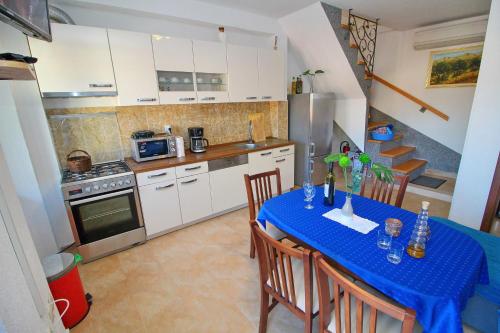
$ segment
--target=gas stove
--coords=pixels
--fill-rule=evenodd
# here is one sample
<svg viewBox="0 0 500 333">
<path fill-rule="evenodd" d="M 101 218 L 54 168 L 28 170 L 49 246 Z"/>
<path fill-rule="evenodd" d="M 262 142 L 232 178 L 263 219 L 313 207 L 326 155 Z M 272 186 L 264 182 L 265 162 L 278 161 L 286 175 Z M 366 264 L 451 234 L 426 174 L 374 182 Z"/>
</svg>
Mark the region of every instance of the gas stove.
<svg viewBox="0 0 500 333">
<path fill-rule="evenodd" d="M 64 199 L 68 200 L 90 196 L 132 187 L 136 185 L 134 174 L 124 161 L 114 161 L 92 165 L 91 170 L 83 173 L 70 172 L 69 170 L 64 170 L 61 187 L 63 192 Z"/>
</svg>

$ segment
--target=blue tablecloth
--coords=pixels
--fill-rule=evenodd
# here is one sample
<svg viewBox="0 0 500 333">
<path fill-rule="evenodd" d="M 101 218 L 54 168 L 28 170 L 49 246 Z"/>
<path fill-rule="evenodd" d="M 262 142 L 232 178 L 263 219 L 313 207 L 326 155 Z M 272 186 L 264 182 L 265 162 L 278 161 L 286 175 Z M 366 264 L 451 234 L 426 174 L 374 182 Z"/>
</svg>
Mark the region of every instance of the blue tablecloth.
<svg viewBox="0 0 500 333">
<path fill-rule="evenodd" d="M 461 311 L 465 308 L 468 298 L 473 296 L 476 283 L 488 284 L 488 274 L 486 258 L 480 245 L 470 237 L 435 221 L 430 220 L 431 238 L 427 246 L 425 259 L 414 259 L 405 253 L 399 266 L 389 263 L 386 258 L 387 252 L 376 246 L 377 232 L 387 218 L 392 217 L 400 219 L 404 225 L 400 236 L 394 240 L 406 245 L 410 237 L 417 215 L 411 212 L 355 195 L 351 201 L 356 215 L 372 220 L 381 225 L 365 235 L 323 217 L 324 213 L 332 209 L 322 204 L 322 187 L 317 187 L 317 196 L 313 200 L 314 210 L 305 210 L 303 190 L 293 191 L 267 201 L 260 210 L 258 219 L 263 225 L 267 220 L 286 233 L 304 242 L 342 265 L 385 294 L 416 311 L 418 320 L 426 332 L 462 332 Z M 345 192 L 336 191 L 334 208 L 341 208 L 345 200 Z"/>
</svg>

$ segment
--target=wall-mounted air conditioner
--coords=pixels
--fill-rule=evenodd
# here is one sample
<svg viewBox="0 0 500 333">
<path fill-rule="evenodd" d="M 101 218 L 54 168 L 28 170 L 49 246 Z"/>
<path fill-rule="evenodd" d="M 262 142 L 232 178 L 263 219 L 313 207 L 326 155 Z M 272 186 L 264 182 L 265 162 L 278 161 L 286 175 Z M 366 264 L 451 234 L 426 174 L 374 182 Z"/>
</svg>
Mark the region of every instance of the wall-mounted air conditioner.
<svg viewBox="0 0 500 333">
<path fill-rule="evenodd" d="M 414 41 L 413 45 L 416 50 L 432 49 L 437 48 L 465 44 L 483 42 L 485 37 L 488 15 L 481 16 L 454 21 L 416 29 L 414 35 Z"/>
</svg>

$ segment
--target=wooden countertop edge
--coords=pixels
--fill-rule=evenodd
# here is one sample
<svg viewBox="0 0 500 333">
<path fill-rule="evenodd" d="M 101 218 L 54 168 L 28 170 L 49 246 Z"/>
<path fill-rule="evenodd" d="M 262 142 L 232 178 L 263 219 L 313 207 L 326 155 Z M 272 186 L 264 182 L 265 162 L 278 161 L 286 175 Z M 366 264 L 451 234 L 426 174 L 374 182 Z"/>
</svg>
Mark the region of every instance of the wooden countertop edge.
<svg viewBox="0 0 500 333">
<path fill-rule="evenodd" d="M 211 147 L 204 153 L 192 153 L 188 151 L 185 157 L 177 158 L 168 158 L 144 162 L 139 163 L 134 161 L 133 159 L 129 157 L 125 158 L 125 161 L 130 168 L 135 174 L 167 168 L 171 168 L 188 164 L 203 162 L 213 160 L 230 157 L 256 152 L 266 150 L 287 146 L 296 144 L 293 141 L 283 140 L 283 142 L 273 143 L 266 146 L 249 149 L 238 148 L 233 145 L 246 142 L 244 141 L 215 145 Z M 223 148 L 227 146 L 229 148 L 226 153 Z M 267 138 L 273 140 L 280 140 L 273 138 Z"/>
</svg>

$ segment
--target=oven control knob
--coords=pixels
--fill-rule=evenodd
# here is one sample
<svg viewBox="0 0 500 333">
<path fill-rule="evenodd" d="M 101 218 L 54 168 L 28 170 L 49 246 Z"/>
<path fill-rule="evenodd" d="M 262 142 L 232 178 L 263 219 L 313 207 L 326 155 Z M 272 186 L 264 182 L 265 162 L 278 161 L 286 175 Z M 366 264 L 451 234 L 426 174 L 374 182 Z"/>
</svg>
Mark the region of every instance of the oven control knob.
<svg viewBox="0 0 500 333">
<path fill-rule="evenodd" d="M 89 193 L 90 191 L 91 193 L 91 187 L 86 187 L 85 190 L 85 192 Z"/>
<path fill-rule="evenodd" d="M 95 190 L 99 190 L 99 186 L 98 185 L 94 185 L 93 188 Z"/>
<path fill-rule="evenodd" d="M 117 185 L 113 182 L 109 184 L 111 185 L 110 186 L 113 188 Z"/>
<path fill-rule="evenodd" d="M 118 180 L 118 185 L 121 186 L 123 185 L 123 181 L 121 179 L 119 182 Z"/>
<path fill-rule="evenodd" d="M 131 184 L 131 180 L 130 179 L 126 179 L 128 180 L 125 180 L 125 184 L 130 185 Z"/>
<path fill-rule="evenodd" d="M 102 184 L 102 188 L 104 189 L 108 188 L 108 184 L 107 183 L 103 183 L 105 184 Z"/>
</svg>

